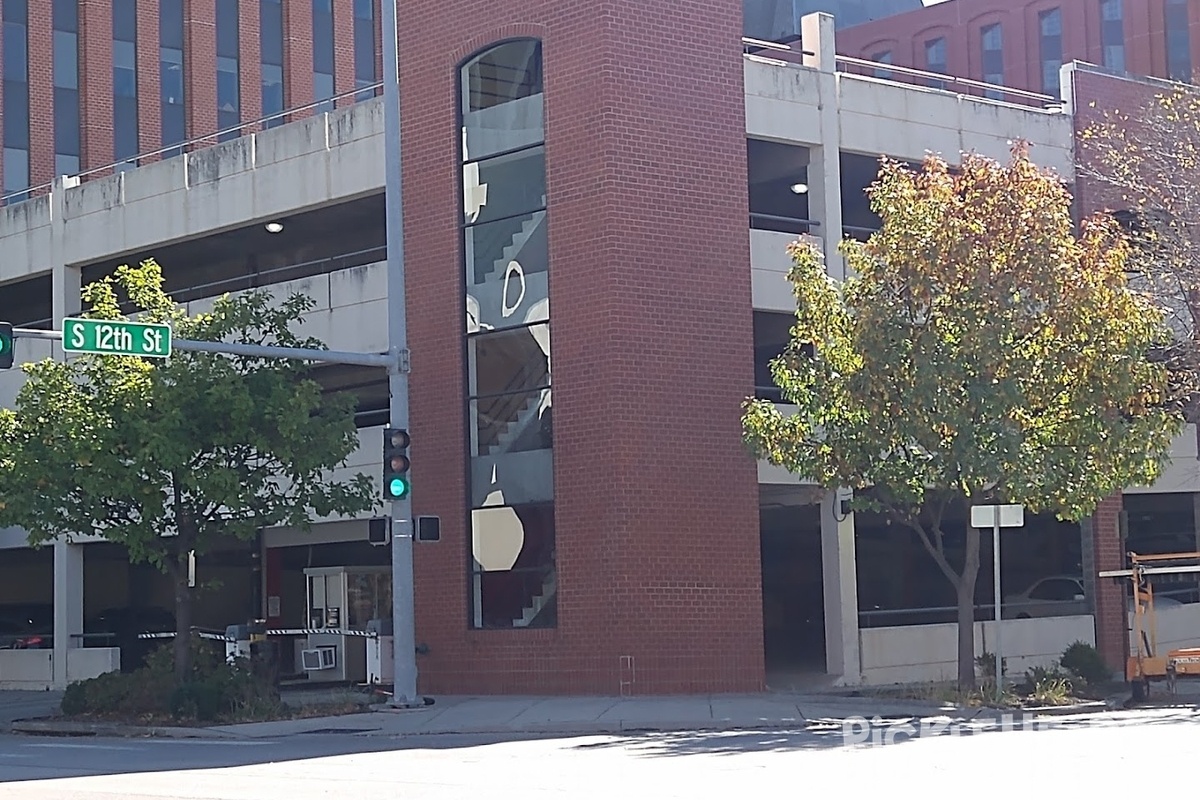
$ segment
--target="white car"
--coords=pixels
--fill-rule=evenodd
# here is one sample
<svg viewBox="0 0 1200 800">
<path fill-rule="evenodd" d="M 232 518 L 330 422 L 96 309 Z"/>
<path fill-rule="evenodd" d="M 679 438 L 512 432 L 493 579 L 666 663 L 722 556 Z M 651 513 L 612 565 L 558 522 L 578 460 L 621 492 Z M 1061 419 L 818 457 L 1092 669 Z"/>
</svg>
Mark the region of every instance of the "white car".
<svg viewBox="0 0 1200 800">
<path fill-rule="evenodd" d="M 1004 598 L 1004 617 L 1009 618 L 1024 618 L 1081 615 L 1090 613 L 1085 593 L 1083 579 L 1078 576 L 1049 576 L 1036 582 L 1023 592 Z M 1182 606 L 1179 601 L 1169 597 L 1156 597 L 1154 601 L 1156 609 Z M 1132 598 L 1127 598 L 1127 611 L 1133 612 Z"/>
</svg>

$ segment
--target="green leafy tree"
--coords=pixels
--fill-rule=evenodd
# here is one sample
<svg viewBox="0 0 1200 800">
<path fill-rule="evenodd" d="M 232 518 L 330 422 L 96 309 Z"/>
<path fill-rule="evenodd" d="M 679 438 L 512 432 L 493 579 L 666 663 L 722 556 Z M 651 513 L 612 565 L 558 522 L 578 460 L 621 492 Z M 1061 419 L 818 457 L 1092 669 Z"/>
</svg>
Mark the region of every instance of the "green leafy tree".
<svg viewBox="0 0 1200 800">
<path fill-rule="evenodd" d="M 199 561 L 222 539 L 250 540 L 262 526 L 290 525 L 305 528 L 316 518 L 365 511 L 373 506 L 372 480 L 361 474 L 342 482 L 329 480 L 329 471 L 343 464 L 358 445 L 352 396 L 327 396 L 309 375 L 311 365 L 293 360 L 175 351 L 167 361 L 106 355 L 84 355 L 64 361 L 46 360 L 24 366 L 28 378 L 13 409 L 0 410 L 0 475 L 6 488 L 0 507 L 0 524 L 26 528 L 32 544 L 93 533 L 127 547 L 132 562 L 150 562 L 172 578 L 178 631 L 174 647 L 177 678 L 188 674 L 193 592 L 188 580 L 190 553 Z M 321 342 L 298 337 L 292 330 L 313 302 L 300 294 L 276 304 L 264 291 L 218 298 L 211 312 L 189 316 L 163 291 L 161 268 L 151 260 L 84 287 L 83 298 L 91 318 L 121 320 L 123 300 L 140 314 L 139 321 L 168 323 L 175 338 L 323 349 Z"/>
<path fill-rule="evenodd" d="M 980 531 L 966 529 L 964 555 L 946 547 L 948 511 L 965 518 L 969 504 L 1009 502 L 1076 521 L 1092 513 L 1100 500 L 1128 485 L 1150 483 L 1158 476 L 1182 421 L 1161 403 L 1168 375 L 1145 354 L 1167 336 L 1162 312 L 1126 285 L 1123 269 L 1131 247 L 1108 218 L 1088 219 L 1076 234 L 1068 194 L 1054 176 L 1034 166 L 1024 145 L 1017 145 L 1007 166 L 970 154 L 953 174 L 940 159 L 929 157 L 919 171 L 886 160 L 868 197 L 883 226 L 865 243 L 846 240 L 841 249 L 854 276 L 840 283 L 828 277 L 818 250 L 799 242 L 790 247 L 797 312 L 789 346 L 772 364 L 774 379 L 792 410 L 748 399 L 743 420 L 747 443 L 758 456 L 829 489 L 856 488 L 855 508 L 875 511 L 912 530 L 958 593 L 958 682 L 963 689 L 974 687 L 973 607 L 980 557 Z"/>
</svg>

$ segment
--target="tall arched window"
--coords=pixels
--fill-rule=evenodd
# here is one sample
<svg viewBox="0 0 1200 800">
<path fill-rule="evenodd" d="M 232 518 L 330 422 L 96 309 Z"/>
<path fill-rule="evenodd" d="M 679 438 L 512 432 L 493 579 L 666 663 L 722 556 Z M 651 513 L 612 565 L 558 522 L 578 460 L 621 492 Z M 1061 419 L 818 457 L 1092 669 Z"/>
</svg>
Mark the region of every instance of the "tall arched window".
<svg viewBox="0 0 1200 800">
<path fill-rule="evenodd" d="M 470 58 L 460 69 L 460 105 L 463 206 L 462 215 L 466 318 L 467 404 L 469 445 L 472 627 L 484 628 L 545 627 L 556 625 L 556 600 L 550 342 L 542 62 L 540 41 L 521 39 L 500 43 Z"/>
</svg>

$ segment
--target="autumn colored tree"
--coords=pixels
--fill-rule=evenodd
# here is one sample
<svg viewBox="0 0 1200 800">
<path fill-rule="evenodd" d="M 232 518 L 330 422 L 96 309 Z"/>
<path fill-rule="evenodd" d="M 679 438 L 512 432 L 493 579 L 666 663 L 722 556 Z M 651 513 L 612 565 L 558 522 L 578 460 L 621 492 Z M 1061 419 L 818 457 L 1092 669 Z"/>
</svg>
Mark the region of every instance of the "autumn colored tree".
<svg viewBox="0 0 1200 800">
<path fill-rule="evenodd" d="M 329 471 L 343 464 L 358 446 L 352 397 L 326 395 L 309 375 L 310 365 L 300 361 L 177 351 L 167 361 L 96 354 L 24 365 L 28 378 L 13 409 L 0 409 L 0 478 L 6 488 L 0 506 L 0 526 L 18 526 L 28 531 L 31 544 L 94 533 L 126 547 L 133 562 L 150 562 L 172 577 L 178 630 L 174 649 L 176 677 L 189 672 L 193 593 L 188 568 L 193 553 L 198 563 L 222 537 L 250 540 L 261 527 L 284 525 L 307 527 L 314 518 L 365 511 L 373 506 L 372 481 L 362 474 L 341 482 L 330 480 Z M 315 348 L 324 347 L 291 331 L 313 302 L 300 294 L 278 303 L 263 291 L 221 297 L 209 313 L 188 316 L 163 290 L 161 267 L 149 260 L 136 267 L 122 266 L 114 275 L 85 287 L 83 297 L 92 318 L 120 320 L 122 300 L 141 312 L 139 321 L 169 323 L 176 338 Z"/>
<path fill-rule="evenodd" d="M 1097 119 L 1081 132 L 1076 171 L 1091 204 L 1112 213 L 1125 227 L 1134 250 L 1127 263 L 1131 286 L 1146 293 L 1166 311 L 1172 338 L 1153 352 L 1152 357 L 1168 366 L 1172 378 L 1167 400 L 1183 409 L 1190 422 L 1200 421 L 1200 95 L 1194 87 L 1181 84 L 1175 88 L 1159 90 L 1129 109 L 1081 109 Z"/>
<path fill-rule="evenodd" d="M 1007 165 L 969 154 L 953 174 L 942 160 L 930 156 L 919 171 L 887 160 L 867 194 L 883 226 L 864 243 L 846 240 L 841 248 L 853 276 L 842 283 L 828 276 L 818 249 L 799 241 L 790 247 L 797 312 L 789 347 L 771 366 L 786 407 L 752 398 L 745 403 L 745 438 L 756 455 L 829 489 L 853 487 L 855 509 L 873 510 L 914 531 L 958 595 L 958 685 L 974 687 L 974 600 L 980 561 L 980 532 L 968 528 L 962 559 L 945 548 L 947 514 L 974 504 L 1013 503 L 1075 521 L 1092 513 L 1099 500 L 1129 485 L 1151 483 L 1158 476 L 1182 421 L 1160 404 L 1168 383 L 1165 367 L 1149 362 L 1145 352 L 1168 336 L 1160 310 L 1126 285 L 1124 270 L 1131 248 L 1111 218 L 1090 219 L 1076 235 L 1069 194 L 1055 177 L 1032 163 L 1024 145 L 1017 145 Z"/>
</svg>

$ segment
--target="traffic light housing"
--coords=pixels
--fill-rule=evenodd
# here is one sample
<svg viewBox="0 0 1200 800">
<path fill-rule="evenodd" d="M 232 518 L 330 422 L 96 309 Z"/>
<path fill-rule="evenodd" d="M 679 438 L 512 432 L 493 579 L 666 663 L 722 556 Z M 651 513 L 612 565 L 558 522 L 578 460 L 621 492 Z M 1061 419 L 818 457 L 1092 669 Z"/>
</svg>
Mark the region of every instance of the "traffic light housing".
<svg viewBox="0 0 1200 800">
<path fill-rule="evenodd" d="M 406 430 L 387 427 L 384 431 L 383 454 L 383 489 L 385 499 L 392 501 L 406 499 L 412 490 L 408 473 L 411 463 L 407 451 L 411 440 Z"/>
<path fill-rule="evenodd" d="M 0 369 L 12 369 L 14 362 L 14 336 L 12 323 L 0 322 Z"/>
</svg>

